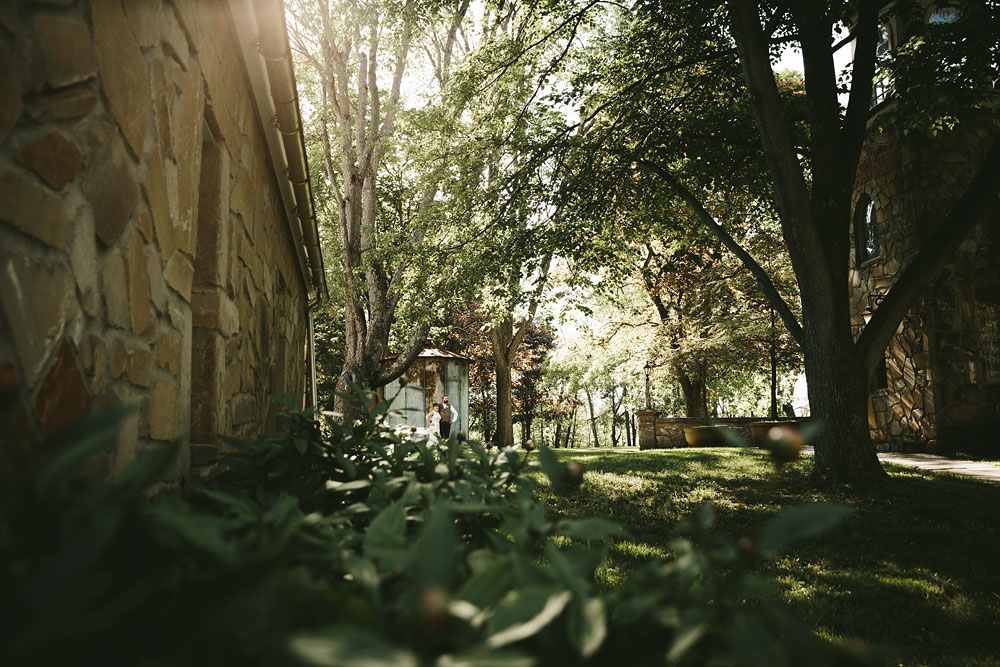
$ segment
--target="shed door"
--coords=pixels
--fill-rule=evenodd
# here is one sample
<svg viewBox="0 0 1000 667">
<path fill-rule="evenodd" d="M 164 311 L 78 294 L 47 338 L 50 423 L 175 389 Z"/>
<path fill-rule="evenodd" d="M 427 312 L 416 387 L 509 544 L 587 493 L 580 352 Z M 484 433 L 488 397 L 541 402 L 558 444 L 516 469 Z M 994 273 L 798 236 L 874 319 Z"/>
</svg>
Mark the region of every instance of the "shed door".
<svg viewBox="0 0 1000 667">
<path fill-rule="evenodd" d="M 405 424 L 416 427 L 422 427 L 426 426 L 425 419 L 425 389 L 411 385 L 406 385 L 402 389 L 396 403 L 403 412 Z"/>
<path fill-rule="evenodd" d="M 425 390 L 415 385 L 406 385 L 401 388 L 398 380 L 385 386 L 385 398 L 391 402 L 392 411 L 400 414 L 390 416 L 389 425 L 408 425 L 416 427 L 422 427 L 426 425 L 424 420 L 425 408 Z"/>
</svg>

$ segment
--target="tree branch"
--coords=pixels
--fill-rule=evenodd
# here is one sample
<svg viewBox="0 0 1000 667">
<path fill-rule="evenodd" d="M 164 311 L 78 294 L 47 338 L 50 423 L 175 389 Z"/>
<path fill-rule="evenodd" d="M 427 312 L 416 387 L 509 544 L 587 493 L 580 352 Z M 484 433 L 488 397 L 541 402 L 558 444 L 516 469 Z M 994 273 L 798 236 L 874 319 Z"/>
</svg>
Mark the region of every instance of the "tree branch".
<svg viewBox="0 0 1000 667">
<path fill-rule="evenodd" d="M 373 132 L 371 139 L 366 147 L 366 155 L 371 152 L 377 139 L 388 135 L 394 125 L 400 94 L 400 89 L 409 49 L 415 10 L 414 0 L 408 0 L 404 8 L 404 25 L 393 77 L 387 111 L 378 132 Z"/>
<path fill-rule="evenodd" d="M 873 81 L 876 69 L 876 48 L 878 40 L 878 12 L 883 0 L 869 0 L 861 3 L 857 24 L 852 32 L 857 34 L 851 78 L 851 89 L 842 131 L 843 141 L 844 162 L 847 167 L 856 169 L 870 112 Z M 851 173 L 846 176 L 853 181 L 856 173 Z"/>
<path fill-rule="evenodd" d="M 419 327 L 410 340 L 405 350 L 383 371 L 377 375 L 373 382 L 373 389 L 384 386 L 403 375 L 423 350 L 431 324 L 424 324 Z"/>
<path fill-rule="evenodd" d="M 775 197 L 786 242 L 791 249 L 802 249 L 801 253 L 790 253 L 797 270 L 807 270 L 801 266 L 801 257 L 810 257 L 827 264 L 825 248 L 812 216 L 810 196 L 794 146 L 793 135 L 777 90 L 774 74 L 770 64 L 768 45 L 762 34 L 758 18 L 758 3 L 745 0 L 729 0 L 728 4 L 732 30 L 746 81 L 755 122 L 759 130 L 765 155 L 775 182 Z M 824 277 L 813 286 L 813 291 L 830 294 L 843 287 L 833 283 L 830 266 L 813 266 L 808 269 Z"/>
<path fill-rule="evenodd" d="M 526 316 L 518 323 L 517 328 L 508 347 L 510 355 L 517 350 L 524 338 L 532 322 L 538 307 L 541 295 L 547 281 L 548 276 L 553 256 L 551 252 L 544 259 L 542 271 L 531 298 Z"/>
<path fill-rule="evenodd" d="M 755 278 L 761 291 L 778 313 L 787 329 L 796 341 L 801 344 L 803 334 L 801 326 L 784 299 L 777 290 L 766 271 L 759 264 L 708 212 L 701 203 L 672 173 L 655 163 L 641 158 L 638 163 L 648 167 L 658 174 L 668 185 L 692 210 L 700 221 L 742 262 Z"/>
</svg>

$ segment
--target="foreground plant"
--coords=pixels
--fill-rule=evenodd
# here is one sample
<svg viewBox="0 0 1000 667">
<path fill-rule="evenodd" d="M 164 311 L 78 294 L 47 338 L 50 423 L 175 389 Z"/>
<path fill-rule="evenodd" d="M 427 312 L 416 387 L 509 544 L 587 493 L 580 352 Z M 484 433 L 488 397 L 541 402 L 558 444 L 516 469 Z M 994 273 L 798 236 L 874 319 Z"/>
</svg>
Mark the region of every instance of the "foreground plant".
<svg viewBox="0 0 1000 667">
<path fill-rule="evenodd" d="M 627 654 L 634 663 L 825 664 L 851 657 L 817 639 L 772 600 L 770 587 L 752 574 L 759 560 L 774 557 L 797 540 L 816 535 L 848 513 L 844 507 L 816 503 L 779 513 L 754 540 L 733 541 L 713 533 L 713 510 L 708 506 L 679 533 L 672 561 L 648 565 L 620 587 L 600 594 L 594 580 L 610 542 L 623 533 L 616 523 L 600 518 L 551 520 L 536 499 L 526 469 L 539 465 L 560 493 L 586 493 L 584 470 L 565 467 L 544 447 L 535 460 L 511 448 L 491 453 L 478 443 L 452 439 L 435 443 L 385 427 L 388 405 L 361 394 L 357 401 L 374 408 L 352 424 L 316 423 L 310 413 L 285 412 L 286 435 L 245 443 L 233 440 L 226 471 L 210 481 L 190 480 L 185 493 L 148 493 L 171 466 L 177 445 L 150 452 L 110 486 L 74 479 L 74 471 L 112 442 L 120 412 L 90 417 L 62 437 L 73 442 L 41 467 L 31 485 L 4 498 L 0 541 L 0 660 L 4 664 L 110 664 L 515 665 L 612 664 Z"/>
</svg>

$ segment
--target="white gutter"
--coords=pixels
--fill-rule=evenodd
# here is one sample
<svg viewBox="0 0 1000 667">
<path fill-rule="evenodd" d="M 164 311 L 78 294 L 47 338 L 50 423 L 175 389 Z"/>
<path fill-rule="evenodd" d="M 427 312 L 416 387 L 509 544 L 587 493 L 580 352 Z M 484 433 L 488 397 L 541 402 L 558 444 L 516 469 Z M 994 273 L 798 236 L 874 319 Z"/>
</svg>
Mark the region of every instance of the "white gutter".
<svg viewBox="0 0 1000 667">
<path fill-rule="evenodd" d="M 298 207 L 292 185 L 288 177 L 289 166 L 280 132 L 273 121 L 277 116 L 265 62 L 258 48 L 260 33 L 252 0 L 229 0 L 230 11 L 249 78 L 261 126 L 264 132 L 272 165 L 284 207 L 286 224 L 293 238 L 298 266 L 310 300 L 317 296 L 307 265 L 302 234 L 296 211 Z"/>
</svg>

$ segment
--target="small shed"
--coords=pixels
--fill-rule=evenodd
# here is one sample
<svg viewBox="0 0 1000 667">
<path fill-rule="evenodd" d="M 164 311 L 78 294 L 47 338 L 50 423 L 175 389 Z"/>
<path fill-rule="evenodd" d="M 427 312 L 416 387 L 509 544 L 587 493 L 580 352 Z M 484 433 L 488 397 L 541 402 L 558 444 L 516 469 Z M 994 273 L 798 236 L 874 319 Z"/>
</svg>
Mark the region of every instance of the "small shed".
<svg viewBox="0 0 1000 667">
<path fill-rule="evenodd" d="M 401 415 L 391 417 L 389 423 L 393 425 L 408 425 L 416 427 L 426 427 L 425 416 L 435 402 L 440 403 L 443 396 L 448 396 L 451 404 L 458 412 L 458 418 L 453 425 L 452 432 L 469 431 L 469 370 L 471 359 L 458 354 L 432 347 L 425 347 L 401 378 L 387 384 L 381 391 L 384 397 L 392 401 L 392 409 L 401 411 Z M 388 365 L 396 357 L 390 357 L 381 361 L 382 365 Z"/>
</svg>

